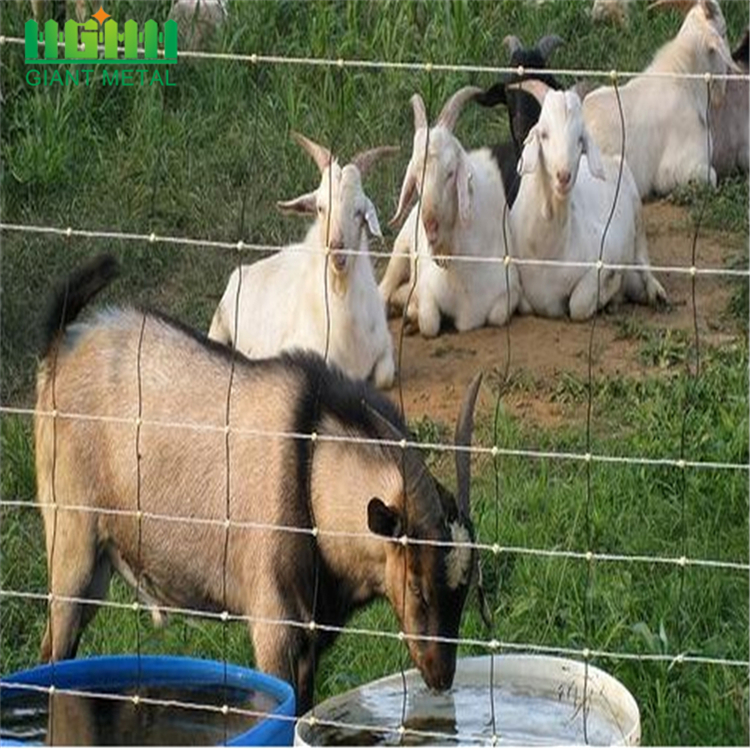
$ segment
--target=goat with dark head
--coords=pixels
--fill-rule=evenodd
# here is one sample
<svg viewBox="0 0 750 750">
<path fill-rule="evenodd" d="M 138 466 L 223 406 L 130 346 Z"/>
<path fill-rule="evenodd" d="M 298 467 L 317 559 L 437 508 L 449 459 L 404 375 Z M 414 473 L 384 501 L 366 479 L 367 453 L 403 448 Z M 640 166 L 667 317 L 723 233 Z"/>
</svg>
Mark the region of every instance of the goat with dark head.
<svg viewBox="0 0 750 750">
<path fill-rule="evenodd" d="M 519 180 L 516 168 L 521 155 L 526 137 L 539 118 L 541 107 L 533 95 L 514 85 L 526 80 L 540 80 L 552 89 L 558 90 L 563 87 L 552 74 L 542 72 L 547 66 L 549 57 L 558 46 L 564 43 L 562 38 L 556 35 L 546 35 L 538 40 L 534 47 L 524 47 L 518 36 L 506 36 L 503 41 L 510 54 L 509 66 L 524 70 L 506 74 L 496 83 L 474 97 L 474 101 L 485 107 L 493 107 L 501 103 L 508 108 L 511 141 L 492 146 L 492 154 L 501 169 L 508 207 L 512 207 L 519 188 Z"/>
<path fill-rule="evenodd" d="M 366 383 L 348 378 L 315 354 L 299 352 L 254 362 L 159 314 L 130 308 L 106 309 L 84 324 L 68 327 L 91 298 L 117 274 L 116 264 L 105 256 L 74 274 L 53 298 L 38 377 L 35 434 L 38 495 L 46 533 L 51 605 L 42 651 L 45 661 L 74 657 L 82 632 L 106 594 L 113 569 L 121 573 L 149 604 L 234 615 L 247 620 L 258 668 L 296 684 L 299 712 L 311 707 L 315 660 L 355 608 L 385 595 L 397 614 L 411 655 L 429 687 L 443 689 L 452 685 L 459 623 L 475 561 L 469 506 L 469 455 L 458 451 L 456 498 L 431 476 L 419 451 L 400 445 L 411 437 L 394 406 Z M 479 377 L 469 386 L 455 431 L 458 446 L 469 446 Z"/>
</svg>

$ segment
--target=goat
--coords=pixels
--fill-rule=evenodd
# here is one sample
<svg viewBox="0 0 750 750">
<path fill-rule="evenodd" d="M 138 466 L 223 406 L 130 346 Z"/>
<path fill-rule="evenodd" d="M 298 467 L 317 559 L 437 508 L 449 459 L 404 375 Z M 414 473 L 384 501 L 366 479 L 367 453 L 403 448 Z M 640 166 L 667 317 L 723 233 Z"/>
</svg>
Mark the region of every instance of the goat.
<svg viewBox="0 0 750 750">
<path fill-rule="evenodd" d="M 750 119 L 750 110 L 748 98 L 748 79 L 727 79 L 725 95 L 721 103 L 713 107 L 710 116 L 710 126 L 713 144 L 712 163 L 718 178 L 725 177 L 738 170 L 748 173 L 750 157 L 750 146 L 748 140 L 748 123 Z M 747 75 L 749 70 L 748 49 L 748 30 L 746 29 L 743 39 L 732 54 L 732 58 L 740 71 Z"/>
<path fill-rule="evenodd" d="M 593 262 L 598 261 L 603 232 L 608 225 L 602 261 L 625 265 L 635 263 L 645 268 L 631 271 L 570 266 L 520 265 L 523 299 L 520 310 L 550 317 L 561 317 L 568 311 L 572 320 L 586 320 L 622 292 L 629 298 L 641 303 L 653 304 L 666 300 L 665 291 L 648 269 L 649 261 L 640 199 L 631 171 L 619 157 L 602 157 L 584 124 L 580 99 L 574 92 L 553 91 L 537 80 L 522 84 L 533 91 L 542 105 L 539 121 L 527 138 L 519 168 L 522 177 L 517 200 L 510 214 L 510 224 L 517 253 L 521 258 Z M 620 166 L 622 170 L 620 192 L 616 193 Z M 614 202 L 615 206 L 609 225 L 608 218 Z"/>
<path fill-rule="evenodd" d="M 169 17 L 177 21 L 180 38 L 191 49 L 199 49 L 203 48 L 225 21 L 227 16 L 225 5 L 225 0 L 174 0 Z"/>
<path fill-rule="evenodd" d="M 388 388 L 393 384 L 395 370 L 392 342 L 382 301 L 379 295 L 368 250 L 367 230 L 377 237 L 382 237 L 375 207 L 362 189 L 361 178 L 378 158 L 397 149 L 382 147 L 358 154 L 343 169 L 327 149 L 298 134 L 292 134 L 296 141 L 311 155 L 321 172 L 321 180 L 317 190 L 277 205 L 285 212 L 315 215 L 316 219 L 301 244 L 289 246 L 271 257 L 235 269 L 214 315 L 208 335 L 211 339 L 236 346 L 239 351 L 252 358 L 268 357 L 293 348 L 306 348 L 325 355 L 354 379 L 372 377 L 377 387 Z"/>
<path fill-rule="evenodd" d="M 423 174 L 420 204 L 414 208 L 397 236 L 389 263 L 380 285 L 381 294 L 386 303 L 395 307 L 404 306 L 413 282 L 415 286 L 407 314 L 411 322 L 417 321 L 419 330 L 427 338 L 439 334 L 442 315 L 452 318 L 458 331 L 470 330 L 486 324 L 501 326 L 506 323 L 518 304 L 519 290 L 517 269 L 499 262 L 507 254 L 500 218 L 504 214 L 505 196 L 499 169 L 488 148 L 466 152 L 452 131 L 462 106 L 481 90 L 470 86 L 458 90 L 445 104 L 434 126 L 429 129 L 423 100 L 417 93 L 411 97 L 415 131 L 412 154 L 402 185 L 397 211 L 390 225 L 395 225 L 404 218 Z M 452 256 L 440 266 L 432 257 L 436 255 Z M 498 262 L 472 262 L 479 258 L 488 258 Z"/>
<path fill-rule="evenodd" d="M 518 82 L 532 78 L 541 80 L 554 89 L 561 89 L 561 85 L 553 75 L 546 73 L 526 73 L 521 71 L 505 75 L 502 79 L 474 97 L 474 101 L 485 107 L 492 107 L 501 104 L 506 105 L 509 113 L 509 122 L 511 141 L 492 146 L 491 152 L 501 171 L 508 208 L 512 207 L 518 191 L 519 179 L 516 167 L 527 135 L 538 119 L 541 108 L 536 98 L 520 89 L 509 87 Z M 503 41 L 510 53 L 510 67 L 536 70 L 546 69 L 550 55 L 564 41 L 558 35 L 548 35 L 539 39 L 534 47 L 525 48 L 518 36 L 506 36 Z"/>
<path fill-rule="evenodd" d="M 254 362 L 159 313 L 126 308 L 103 309 L 86 323 L 71 325 L 87 303 L 118 274 L 116 262 L 104 255 L 78 270 L 57 290 L 50 305 L 38 375 L 34 430 L 38 497 L 45 528 L 51 611 L 42 643 L 43 661 L 74 657 L 82 633 L 106 595 L 113 570 L 123 572 L 160 605 L 236 615 L 247 620 L 258 668 L 294 683 L 301 713 L 312 705 L 313 664 L 353 611 L 376 597 L 386 597 L 394 609 L 411 656 L 429 688 L 443 690 L 453 683 L 460 618 L 477 560 L 470 514 L 470 454 L 456 450 L 457 491 L 455 497 L 430 474 L 418 449 L 400 445 L 411 438 L 395 406 L 363 381 L 353 381 L 312 352 L 297 352 Z M 456 424 L 455 445 L 470 446 L 474 407 L 480 383 L 479 375 L 469 386 Z"/>
<path fill-rule="evenodd" d="M 717 0 L 699 0 L 691 9 L 676 37 L 662 46 L 644 72 L 618 89 L 625 125 L 625 156 L 636 182 L 640 196 L 644 198 L 652 193 L 665 194 L 694 179 L 716 185 L 716 173 L 709 160 L 707 115 L 708 97 L 706 82 L 698 78 L 669 78 L 650 74 L 685 74 L 708 73 L 722 75 L 735 69 L 726 40 L 726 25 Z M 583 102 L 583 113 L 589 132 L 604 154 L 621 154 L 623 137 L 616 94 L 613 87 L 602 87 L 588 94 Z M 711 83 L 718 100 L 723 96 L 725 80 Z"/>
</svg>

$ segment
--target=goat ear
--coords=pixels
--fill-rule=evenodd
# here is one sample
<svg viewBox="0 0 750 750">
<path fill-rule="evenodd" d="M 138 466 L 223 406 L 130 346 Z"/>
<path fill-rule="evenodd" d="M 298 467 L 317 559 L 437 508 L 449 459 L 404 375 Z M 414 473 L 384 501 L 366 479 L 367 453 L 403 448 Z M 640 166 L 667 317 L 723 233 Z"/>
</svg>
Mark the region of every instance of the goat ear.
<svg viewBox="0 0 750 750">
<path fill-rule="evenodd" d="M 716 16 L 720 14 L 720 10 L 715 0 L 699 0 L 704 13 L 705 18 L 708 20 L 713 20 Z"/>
<path fill-rule="evenodd" d="M 583 138 L 583 151 L 587 157 L 589 169 L 592 176 L 603 181 L 606 176 L 600 151 L 596 143 L 584 127 Z"/>
<path fill-rule="evenodd" d="M 289 201 L 278 201 L 276 205 L 279 210 L 284 213 L 309 215 L 317 212 L 317 192 L 310 192 Z"/>
<path fill-rule="evenodd" d="M 368 527 L 371 532 L 380 536 L 391 538 L 396 538 L 402 535 L 402 524 L 401 515 L 395 510 L 387 506 L 378 497 L 374 497 L 369 501 L 367 510 L 368 520 Z"/>
<path fill-rule="evenodd" d="M 395 226 L 401 222 L 406 214 L 413 199 L 416 188 L 416 171 L 411 160 L 410 161 L 405 175 L 401 190 L 398 207 L 396 213 L 389 223 L 390 226 Z"/>
<path fill-rule="evenodd" d="M 371 200 L 367 197 L 365 204 L 365 210 L 364 217 L 371 235 L 375 236 L 382 239 L 382 232 L 379 223 L 375 207 Z"/>
<path fill-rule="evenodd" d="M 731 52 L 725 44 L 723 39 L 717 34 L 712 36 L 708 44 L 708 48 L 716 54 L 726 66 L 729 73 L 740 73 L 744 72 L 732 56 Z"/>
<path fill-rule="evenodd" d="M 474 96 L 474 101 L 484 107 L 492 107 L 498 104 L 507 105 L 506 88 L 507 75 L 502 81 L 494 84 L 486 90 Z"/>
<path fill-rule="evenodd" d="M 458 210 L 461 223 L 465 224 L 471 219 L 471 175 L 468 168 L 467 160 L 464 154 L 460 154 L 456 171 L 456 184 L 458 203 Z"/>
<path fill-rule="evenodd" d="M 535 125 L 529 132 L 524 142 L 524 147 L 519 161 L 517 167 L 518 174 L 522 175 L 531 173 L 535 171 L 537 167 L 539 152 L 539 146 L 538 131 Z"/>
</svg>

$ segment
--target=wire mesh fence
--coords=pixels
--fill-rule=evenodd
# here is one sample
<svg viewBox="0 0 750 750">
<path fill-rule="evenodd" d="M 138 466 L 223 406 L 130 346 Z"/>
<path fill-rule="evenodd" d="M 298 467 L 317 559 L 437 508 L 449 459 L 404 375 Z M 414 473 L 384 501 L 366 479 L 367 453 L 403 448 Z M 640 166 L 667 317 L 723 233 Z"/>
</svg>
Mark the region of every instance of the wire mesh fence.
<svg viewBox="0 0 750 750">
<path fill-rule="evenodd" d="M 678 263 L 662 254 L 648 265 L 613 261 L 604 256 L 611 220 L 621 198 L 622 158 L 611 208 L 601 222 L 597 256 L 587 260 L 519 257 L 513 252 L 507 204 L 494 217 L 503 250 L 490 257 L 467 257 L 448 252 L 415 257 L 401 316 L 391 322 L 397 378 L 391 394 L 415 433 L 359 435 L 314 421 L 310 431 L 240 423 L 238 416 L 247 369 L 243 356 L 231 347 L 214 421 L 195 420 L 188 410 L 156 408 L 147 351 L 154 317 L 140 311 L 129 399 L 110 411 L 83 412 L 57 401 L 58 359 L 48 363 L 52 401 L 32 407 L 28 374 L 3 388 L 4 476 L 1 505 L 4 520 L 2 600 L 9 606 L 3 629 L 3 671 L 29 664 L 54 606 L 102 609 L 81 643 L 95 653 L 108 650 L 129 609 L 134 627 L 126 647 L 139 655 L 163 649 L 214 655 L 225 663 L 246 660 L 255 626 L 295 632 L 310 645 L 315 699 L 373 676 L 409 668 L 406 644 L 447 646 L 493 659 L 515 652 L 563 656 L 606 667 L 624 680 L 641 704 L 647 740 L 688 743 L 700 737 L 701 716 L 726 705 L 726 742 L 746 742 L 748 686 L 748 465 L 746 311 L 717 335 L 715 319 L 725 314 L 698 284 L 737 282 L 747 289 L 747 204 L 741 205 L 743 227 L 728 241 L 740 245 L 740 263 L 733 266 L 713 250 L 712 192 L 689 196 L 695 211 L 684 221 Z M 413 136 L 405 92 L 420 91 L 433 117 L 449 93 L 475 77 L 531 71 L 451 60 L 362 59 L 343 44 L 341 56 L 179 50 L 182 65 L 191 65 L 175 90 L 134 95 L 149 106 L 138 144 L 150 165 L 134 164 L 120 201 L 125 209 L 121 222 L 78 221 L 78 205 L 103 187 L 96 183 L 57 202 L 57 216 L 39 207 L 45 192 L 29 181 L 8 190 L 3 220 L 4 262 L 14 252 L 28 264 L 54 255 L 52 267 L 69 270 L 79 258 L 116 245 L 125 265 L 143 263 L 167 280 L 156 259 L 182 257 L 193 283 L 161 297 L 198 295 L 202 311 L 216 304 L 222 287 L 207 291 L 205 281 L 278 251 L 305 258 L 323 256 L 324 358 L 329 359 L 334 332 L 330 302 L 338 293 L 332 255 L 391 259 L 390 240 L 366 249 L 334 246 L 331 213 L 325 213 L 323 243 L 285 244 L 295 234 L 266 222 L 266 193 L 274 200 L 312 187 L 271 133 L 323 120 L 331 154 L 386 142 L 400 142 L 404 162 Z M 600 342 L 626 313 L 597 314 L 578 326 L 578 376 L 557 394 L 574 404 L 551 429 L 522 432 L 511 406 L 535 391 L 522 380 L 532 365 L 521 348 L 534 344 L 534 333 L 520 337 L 509 294 L 503 302 L 509 323 L 470 346 L 494 348 L 482 358 L 470 355 L 437 419 L 408 391 L 410 358 L 421 357 L 407 334 L 409 309 L 423 270 L 466 264 L 501 268 L 507 290 L 518 267 L 596 270 L 596 311 L 607 272 L 663 273 L 665 287 L 682 278 L 687 324 L 673 351 L 659 351 L 670 363 L 625 380 L 606 366 Z M 333 514 L 307 491 L 300 498 L 302 523 L 247 519 L 235 477 L 243 444 L 303 445 L 309 487 L 319 451 L 379 450 L 400 455 L 403 491 L 408 495 L 407 456 L 419 449 L 430 472 L 452 485 L 450 461 L 473 460 L 472 513 L 476 538 L 397 535 L 392 545 L 407 551 L 389 599 L 396 620 L 382 608 L 346 623 L 329 616 L 331 545 L 367 548 L 374 541 L 364 511 L 355 530 L 345 523 L 350 507 Z M 178 149 L 167 147 L 181 118 L 194 119 L 181 83 L 198 96 L 231 97 L 238 80 L 251 88 L 238 153 L 246 162 L 219 194 L 233 202 L 217 231 L 177 232 L 185 206 L 158 211 Z M 135 521 L 134 559 L 129 561 L 134 594 L 120 590 L 114 599 L 55 589 L 54 580 L 19 576 L 15 569 L 44 563 L 40 524 L 28 521 L 36 507 L 46 514 L 47 556 L 55 560 L 59 518 L 95 519 L 96 523 Z M 467 550 L 478 556 L 488 612 L 469 599 L 464 625 L 457 636 L 408 630 L 413 571 L 405 562 L 422 549 L 448 555 Z M 130 492 L 120 507 L 103 507 L 89 498 L 57 494 L 58 431 L 72 424 L 113 432 L 132 459 Z M 158 506 L 152 463 L 144 474 L 143 440 L 167 432 L 180 441 L 218 441 L 220 486 L 208 491 L 222 501 L 185 515 Z M 232 534 L 250 544 L 304 545 L 309 589 L 301 611 L 238 607 Z M 167 539 L 212 534 L 219 580 L 209 611 L 173 597 L 152 601 L 154 541 L 148 527 L 166 529 Z M 484 734 L 443 734 L 407 726 L 407 680 L 400 713 L 388 725 L 364 728 L 418 740 L 502 741 L 504 729 L 494 716 L 498 690 L 491 676 L 486 691 L 493 721 Z M 457 445 L 440 424 L 456 413 L 469 375 L 487 368 L 473 444 Z M 52 430 L 50 497 L 32 495 L 31 420 Z M 636 75 L 588 65 L 547 69 L 555 76 L 596 77 L 614 86 L 621 117 L 620 86 Z M 215 177 L 190 168 L 191 153 L 206 147 L 206 134 L 187 124 L 183 154 L 195 193 Z M 294 83 L 320 71 L 317 102 L 289 102 L 281 114 L 273 98 L 293 97 Z M 404 120 L 390 129 L 387 112 L 373 129 L 351 107 L 368 96 Z M 88 124 L 69 112 L 63 90 L 23 94 L 36 101 L 55 100 L 56 119 L 72 118 L 67 137 Z M 439 372 L 445 359 L 468 358 L 459 333 L 444 334 L 452 343 L 433 349 L 426 366 Z M 475 147 L 498 135 L 469 109 L 459 139 Z M 419 176 L 411 247 L 418 247 L 431 135 L 421 144 L 423 169 Z M 705 90 L 705 120 L 710 120 L 711 85 L 725 76 L 657 73 L 666 86 L 693 79 Z M 3 70 L 19 69 L 22 39 L 3 28 Z M 373 176 L 383 208 L 395 202 L 403 169 L 393 168 L 389 181 Z M 155 640 L 145 614 L 178 618 L 163 641 Z M 4 147 L 22 142 L 21 116 L 4 124 Z M 644 349 L 654 344 L 644 311 L 632 336 Z M 241 273 L 234 297 L 233 341 L 238 341 L 243 280 Z M 121 106 L 92 89 L 74 105 Z M 394 649 L 362 670 L 356 663 L 384 642 Z M 321 659 L 317 645 L 341 635 L 347 646 Z M 328 408 L 321 384 L 309 394 L 315 415 Z M 334 202 L 333 169 L 322 169 L 321 192 Z M 6 341 L 22 367 L 33 370 L 31 353 Z M 654 685 L 666 692 L 670 722 L 660 717 Z M 4 273 L 3 290 L 20 278 L 20 262 Z M 580 716 L 586 737 L 589 693 L 584 683 Z M 191 639 L 192 618 L 212 628 Z M 711 685 L 708 697 L 697 698 L 696 681 Z M 191 306 L 189 299 L 170 305 L 178 314 Z M 150 303 L 137 288 L 122 295 Z M 237 4 L 238 19 L 252 19 L 252 12 Z M 133 221 L 128 215 L 132 192 L 138 193 Z M 543 627 L 520 623 L 542 615 Z M 358 130 L 379 136 L 361 143 Z M 218 126 L 233 131 L 242 126 L 234 121 Z M 658 313 L 669 331 L 669 311 Z M 221 82 L 227 64 L 236 72 Z M 49 239 L 53 253 L 38 250 Z M 634 345 L 625 356 L 642 357 Z M 402 527 L 410 528 L 406 503 Z M 288 86 L 279 90 L 278 69 Z M 523 325 L 546 325 L 525 317 Z"/>
</svg>

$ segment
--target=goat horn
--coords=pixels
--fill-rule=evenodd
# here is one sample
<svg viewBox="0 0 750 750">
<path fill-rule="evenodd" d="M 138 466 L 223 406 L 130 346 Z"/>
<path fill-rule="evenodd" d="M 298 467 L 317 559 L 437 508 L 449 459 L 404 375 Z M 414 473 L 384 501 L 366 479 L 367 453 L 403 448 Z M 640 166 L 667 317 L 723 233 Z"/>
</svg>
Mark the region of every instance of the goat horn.
<svg viewBox="0 0 750 750">
<path fill-rule="evenodd" d="M 414 128 L 415 132 L 423 128 L 427 128 L 428 126 L 426 110 L 424 102 L 421 96 L 416 92 L 410 99 L 414 115 Z"/>
<path fill-rule="evenodd" d="M 454 441 L 456 447 L 470 447 L 472 438 L 474 409 L 482 377 L 481 371 L 473 379 L 466 392 L 456 426 Z M 468 450 L 456 451 L 455 457 L 457 481 L 457 502 L 460 515 L 465 518 L 470 518 L 470 454 Z"/>
<path fill-rule="evenodd" d="M 506 85 L 508 89 L 524 91 L 531 94 L 536 98 L 540 105 L 542 105 L 547 94 L 552 89 L 549 85 L 537 79 L 527 79 L 520 82 Z"/>
<path fill-rule="evenodd" d="M 668 8 L 680 10 L 685 15 L 689 12 L 698 0 L 652 0 L 647 9 L 650 11 L 660 8 Z"/>
<path fill-rule="evenodd" d="M 463 106 L 469 100 L 475 96 L 482 93 L 482 89 L 475 86 L 465 86 L 453 94 L 448 100 L 444 106 L 437 120 L 436 125 L 445 127 L 447 130 L 452 131 Z"/>
<path fill-rule="evenodd" d="M 523 45 L 519 37 L 514 35 L 506 35 L 502 41 L 503 46 L 505 46 L 511 56 L 518 51 L 523 50 Z"/>
<path fill-rule="evenodd" d="M 292 131 L 291 135 L 295 142 L 299 145 L 311 156 L 322 173 L 331 163 L 333 159 L 330 151 L 326 148 L 316 143 L 299 133 Z"/>
<path fill-rule="evenodd" d="M 542 37 L 537 44 L 537 48 L 546 62 L 554 50 L 559 46 L 565 43 L 562 37 L 558 35 L 553 34 Z"/>
<path fill-rule="evenodd" d="M 357 153 L 352 159 L 351 164 L 357 167 L 363 177 L 373 164 L 382 157 L 397 153 L 399 150 L 399 146 L 383 146 Z"/>
</svg>

